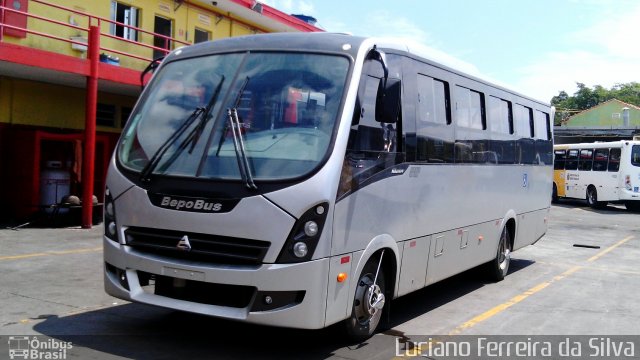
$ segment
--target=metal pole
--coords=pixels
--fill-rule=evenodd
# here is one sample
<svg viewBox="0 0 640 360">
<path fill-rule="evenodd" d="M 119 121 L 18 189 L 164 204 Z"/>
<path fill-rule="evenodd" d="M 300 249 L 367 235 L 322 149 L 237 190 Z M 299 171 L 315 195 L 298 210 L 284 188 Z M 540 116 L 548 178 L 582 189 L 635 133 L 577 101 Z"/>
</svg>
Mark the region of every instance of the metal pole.
<svg viewBox="0 0 640 360">
<path fill-rule="evenodd" d="M 96 133 L 96 118 L 98 87 L 98 81 L 100 41 L 100 28 L 97 26 L 90 26 L 88 44 L 88 56 L 90 63 L 90 72 L 86 82 L 87 86 L 86 99 L 84 146 L 82 173 L 82 228 L 90 229 L 93 223 L 92 218 L 94 188 L 95 149 Z"/>
</svg>

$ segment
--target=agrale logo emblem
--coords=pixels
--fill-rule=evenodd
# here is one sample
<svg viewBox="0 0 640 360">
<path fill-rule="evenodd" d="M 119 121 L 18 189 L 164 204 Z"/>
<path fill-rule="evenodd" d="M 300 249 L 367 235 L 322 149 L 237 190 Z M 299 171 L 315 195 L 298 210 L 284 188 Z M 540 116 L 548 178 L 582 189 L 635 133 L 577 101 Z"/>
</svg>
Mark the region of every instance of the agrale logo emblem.
<svg viewBox="0 0 640 360">
<path fill-rule="evenodd" d="M 178 250 L 187 251 L 191 251 L 192 248 L 187 235 L 184 235 L 178 243 L 176 247 Z"/>
</svg>

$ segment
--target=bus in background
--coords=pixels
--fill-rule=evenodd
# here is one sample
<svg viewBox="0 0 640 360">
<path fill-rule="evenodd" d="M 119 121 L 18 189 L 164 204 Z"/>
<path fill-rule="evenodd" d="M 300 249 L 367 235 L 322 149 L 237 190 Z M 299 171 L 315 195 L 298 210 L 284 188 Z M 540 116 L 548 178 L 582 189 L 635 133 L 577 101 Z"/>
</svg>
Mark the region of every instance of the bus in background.
<svg viewBox="0 0 640 360">
<path fill-rule="evenodd" d="M 609 203 L 623 203 L 629 211 L 640 211 L 640 141 L 621 140 L 621 141 L 554 145 L 554 171 L 553 200 L 560 198 L 586 199 L 589 205 L 594 208 L 603 208 Z"/>
<path fill-rule="evenodd" d="M 364 38 L 341 34 L 315 33 L 311 34 L 271 34 L 231 38 L 178 49 L 166 57 L 143 92 L 120 139 L 109 167 L 105 200 L 104 265 L 105 290 L 121 299 L 258 324 L 315 329 L 342 322 L 349 336 L 360 340 L 371 335 L 388 316 L 391 300 L 481 264 L 492 279 L 501 280 L 508 272 L 511 252 L 537 241 L 546 233 L 552 186 L 552 107 L 467 73 L 430 49 L 392 39 Z"/>
</svg>

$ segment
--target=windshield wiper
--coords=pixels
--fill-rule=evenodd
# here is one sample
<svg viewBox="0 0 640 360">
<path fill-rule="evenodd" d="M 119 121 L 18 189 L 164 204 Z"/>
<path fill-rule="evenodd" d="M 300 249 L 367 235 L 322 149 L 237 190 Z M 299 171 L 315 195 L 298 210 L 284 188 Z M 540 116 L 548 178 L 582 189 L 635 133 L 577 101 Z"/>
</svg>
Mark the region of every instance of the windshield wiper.
<svg viewBox="0 0 640 360">
<path fill-rule="evenodd" d="M 207 116 L 216 102 L 226 77 L 222 76 L 214 92 L 206 107 L 198 107 L 192 113 L 182 124 L 161 146 L 156 152 L 151 159 L 143 169 L 140 176 L 141 181 L 149 181 L 151 173 L 157 166 L 161 159 L 171 146 L 183 135 L 186 130 L 195 120 L 200 119 L 199 123 L 195 127 L 180 144 L 177 150 L 167 162 L 170 165 L 188 145 L 192 145 L 187 153 L 192 153 L 210 116 Z"/>
<path fill-rule="evenodd" d="M 250 80 L 250 76 L 247 76 L 241 86 L 232 108 L 227 109 L 228 124 L 224 128 L 222 132 L 216 153 L 217 157 L 225 140 L 225 135 L 230 127 L 233 138 L 234 148 L 240 174 L 243 181 L 246 187 L 253 190 L 258 189 L 254 182 L 242 135 L 242 127 L 237 113 L 237 109 L 247 86 Z"/>
<path fill-rule="evenodd" d="M 192 144 L 188 152 L 191 155 L 208 121 L 211 117 L 210 113 L 211 109 L 217 101 L 219 95 L 223 84 L 225 80 L 223 75 L 216 88 L 212 97 L 209 101 L 205 109 L 204 114 L 209 114 L 208 116 L 204 116 L 199 123 L 192 131 L 183 142 L 180 146 L 180 149 L 183 149 L 185 145 Z"/>
<path fill-rule="evenodd" d="M 140 181 L 146 182 L 150 180 L 149 176 L 157 166 L 162 157 L 175 141 L 181 137 L 187 129 L 206 109 L 202 107 L 197 107 L 191 114 L 165 141 L 152 156 L 150 160 L 141 171 Z"/>
<path fill-rule="evenodd" d="M 236 157 L 241 176 L 247 188 L 255 190 L 257 187 L 254 182 L 244 144 L 241 131 L 241 125 L 239 121 L 236 108 L 227 109 L 227 114 L 231 129 Z"/>
</svg>

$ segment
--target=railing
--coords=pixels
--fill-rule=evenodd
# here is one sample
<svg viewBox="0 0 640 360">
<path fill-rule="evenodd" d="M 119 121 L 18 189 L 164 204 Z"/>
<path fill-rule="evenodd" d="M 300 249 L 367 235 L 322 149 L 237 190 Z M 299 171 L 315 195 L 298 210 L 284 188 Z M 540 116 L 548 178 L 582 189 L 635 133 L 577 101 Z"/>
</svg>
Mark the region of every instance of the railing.
<svg viewBox="0 0 640 360">
<path fill-rule="evenodd" d="M 165 54 L 169 53 L 172 44 L 190 45 L 189 42 L 183 41 L 167 36 L 148 31 L 140 28 L 70 8 L 40 0 L 29 0 L 33 3 L 36 3 L 49 8 L 63 11 L 70 15 L 82 17 L 86 19 L 87 27 L 81 26 L 72 23 L 68 23 L 32 13 L 20 11 L 7 6 L 3 6 L 0 0 L 0 42 L 5 41 L 4 36 L 5 29 L 11 29 L 41 37 L 52 39 L 64 42 L 81 47 L 88 47 L 89 29 L 93 26 L 100 28 L 100 37 L 112 39 L 118 42 L 125 43 L 143 49 L 149 49 L 153 51 L 159 51 Z M 5 20 L 8 14 L 15 14 L 46 23 L 53 24 L 86 33 L 87 42 L 80 41 L 55 35 L 50 33 L 29 29 L 29 25 L 23 27 L 7 24 Z M 164 41 L 164 47 L 160 47 L 120 37 L 110 33 L 110 29 L 118 27 L 127 28 L 139 34 L 144 34 L 152 36 L 152 40 L 160 38 Z M 101 45 L 99 50 L 147 62 L 153 59 L 153 55 L 149 57 Z M 102 27 L 103 24 L 109 24 L 109 29 L 106 33 Z"/>
</svg>

